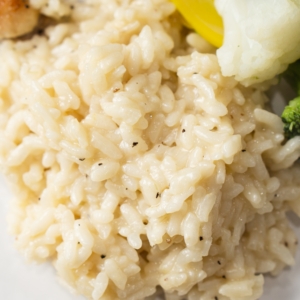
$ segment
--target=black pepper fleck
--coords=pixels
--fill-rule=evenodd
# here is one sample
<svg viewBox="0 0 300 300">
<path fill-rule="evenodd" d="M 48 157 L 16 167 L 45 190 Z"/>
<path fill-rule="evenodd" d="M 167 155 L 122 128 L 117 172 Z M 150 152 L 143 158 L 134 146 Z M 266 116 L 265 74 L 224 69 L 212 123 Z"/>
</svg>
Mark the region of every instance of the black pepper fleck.
<svg viewBox="0 0 300 300">
<path fill-rule="evenodd" d="M 242 149 L 242 152 L 246 152 L 246 149 Z"/>
<path fill-rule="evenodd" d="M 41 197 L 39 197 L 38 199 L 40 202 L 41 198 Z"/>
<path fill-rule="evenodd" d="M 84 158 L 79 158 L 80 161 L 84 161 L 86 159 Z"/>
<path fill-rule="evenodd" d="M 217 300 L 218 300 L 218 297 L 216 295 L 214 299 Z"/>
<path fill-rule="evenodd" d="M 98 167 L 99 166 L 103 165 L 103 163 L 98 163 Z"/>
<path fill-rule="evenodd" d="M 74 8 L 74 6 L 72 5 L 70 5 L 70 9 L 73 10 Z"/>
<path fill-rule="evenodd" d="M 183 133 L 187 130 L 184 129 L 182 129 L 182 133 Z"/>
<path fill-rule="evenodd" d="M 224 279 L 226 279 L 226 276 L 224 275 L 221 277 Z"/>
<path fill-rule="evenodd" d="M 157 198 L 161 196 L 159 192 L 157 192 L 156 197 Z"/>
<path fill-rule="evenodd" d="M 287 248 L 289 246 L 288 243 L 289 242 L 285 242 L 284 244 Z"/>
<path fill-rule="evenodd" d="M 202 241 L 203 239 L 202 235 L 201 237 L 200 235 L 199 240 Z"/>
<path fill-rule="evenodd" d="M 275 194 L 274 197 L 278 197 L 278 194 Z"/>
<path fill-rule="evenodd" d="M 138 145 L 138 142 L 133 142 L 132 145 L 132 147 L 136 147 L 134 146 Z"/>
<path fill-rule="evenodd" d="M 218 259 L 217 263 L 220 265 L 221 265 L 221 263 Z"/>
<path fill-rule="evenodd" d="M 100 257 L 103 259 L 106 258 L 106 255 L 102 254 Z"/>
<path fill-rule="evenodd" d="M 29 9 L 29 5 L 27 3 L 25 6 L 26 9 Z"/>
</svg>

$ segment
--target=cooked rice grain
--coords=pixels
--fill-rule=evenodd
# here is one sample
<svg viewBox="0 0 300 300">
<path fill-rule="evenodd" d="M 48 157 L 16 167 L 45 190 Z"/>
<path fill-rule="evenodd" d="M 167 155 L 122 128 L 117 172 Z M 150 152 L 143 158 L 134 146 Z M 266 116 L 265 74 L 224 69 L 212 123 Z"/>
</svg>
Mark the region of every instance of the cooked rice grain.
<svg viewBox="0 0 300 300">
<path fill-rule="evenodd" d="M 284 138 L 280 118 L 264 109 L 266 85 L 245 88 L 233 79 L 222 76 L 213 48 L 192 32 L 186 36 L 173 5 L 165 0 L 98 1 L 76 2 L 72 11 L 64 2 L 52 2 L 49 7 L 42 1 L 34 1 L 33 6 L 50 16 L 70 15 L 70 21 L 47 29 L 44 36 L 35 36 L 29 41 L 2 41 L 0 48 L 0 131 L 1 135 L 0 162 L 15 195 L 10 216 L 10 230 L 17 237 L 16 246 L 27 259 L 41 261 L 51 259 L 61 279 L 79 293 L 90 299 L 142 299 L 155 293 L 157 287 L 162 286 L 167 300 L 185 296 L 190 300 L 256 300 L 262 293 L 263 273 L 277 274 L 287 265 L 293 265 L 296 239 L 284 213 L 291 208 L 299 214 L 299 168 L 290 168 L 300 153 L 300 141 L 297 137 L 283 145 Z"/>
</svg>

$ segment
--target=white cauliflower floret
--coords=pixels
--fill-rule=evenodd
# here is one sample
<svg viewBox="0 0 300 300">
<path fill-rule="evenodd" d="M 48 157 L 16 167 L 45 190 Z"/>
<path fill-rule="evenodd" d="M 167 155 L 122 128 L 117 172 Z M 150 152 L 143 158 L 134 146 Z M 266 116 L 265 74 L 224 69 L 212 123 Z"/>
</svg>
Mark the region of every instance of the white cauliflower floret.
<svg viewBox="0 0 300 300">
<path fill-rule="evenodd" d="M 278 1 L 270 0 L 215 0 L 216 8 L 223 19 L 225 34 L 223 45 L 217 52 L 218 59 L 224 76 L 233 76 L 245 85 L 248 85 L 270 79 L 285 70 L 289 64 L 300 58 L 300 0 L 282 0 Z"/>
</svg>

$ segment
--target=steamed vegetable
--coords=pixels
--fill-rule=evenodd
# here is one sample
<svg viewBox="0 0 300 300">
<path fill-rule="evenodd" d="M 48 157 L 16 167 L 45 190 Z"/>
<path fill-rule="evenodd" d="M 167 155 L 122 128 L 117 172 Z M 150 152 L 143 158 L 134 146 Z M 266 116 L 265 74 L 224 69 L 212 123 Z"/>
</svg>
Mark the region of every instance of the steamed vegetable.
<svg viewBox="0 0 300 300">
<path fill-rule="evenodd" d="M 300 96 L 289 102 L 289 103 L 285 108 L 282 114 L 282 118 L 284 125 L 284 130 L 286 138 L 290 139 L 291 138 L 295 136 L 300 135 Z"/>
<path fill-rule="evenodd" d="M 284 124 L 284 130 L 286 138 L 291 138 L 295 136 L 300 135 L 300 59 L 294 63 L 290 65 L 286 72 L 283 75 L 283 76 L 297 93 L 297 97 L 289 102 L 289 103 L 285 108 L 282 114 L 282 120 Z"/>
<path fill-rule="evenodd" d="M 278 1 L 270 0 L 215 0 L 215 5 L 220 15 L 222 16 L 224 25 L 224 41 L 221 47 L 217 52 L 219 62 L 224 76 L 233 76 L 239 81 L 246 85 L 264 81 L 270 79 L 286 70 L 288 65 L 300 58 L 300 0 L 282 0 Z"/>
</svg>

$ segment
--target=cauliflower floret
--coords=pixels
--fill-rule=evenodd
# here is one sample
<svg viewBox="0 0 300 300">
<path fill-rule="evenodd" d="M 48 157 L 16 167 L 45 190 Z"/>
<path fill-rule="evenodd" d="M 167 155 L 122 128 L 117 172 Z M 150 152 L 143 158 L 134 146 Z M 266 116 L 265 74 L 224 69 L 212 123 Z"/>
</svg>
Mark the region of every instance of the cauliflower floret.
<svg viewBox="0 0 300 300">
<path fill-rule="evenodd" d="M 289 64 L 300 58 L 300 0 L 283 0 L 279 1 L 269 0 L 215 0 L 215 4 L 219 13 L 223 18 L 225 34 L 224 42 L 222 46 L 217 52 L 218 59 L 224 76 L 233 76 L 245 85 L 248 85 L 270 79 L 285 70 Z"/>
</svg>

